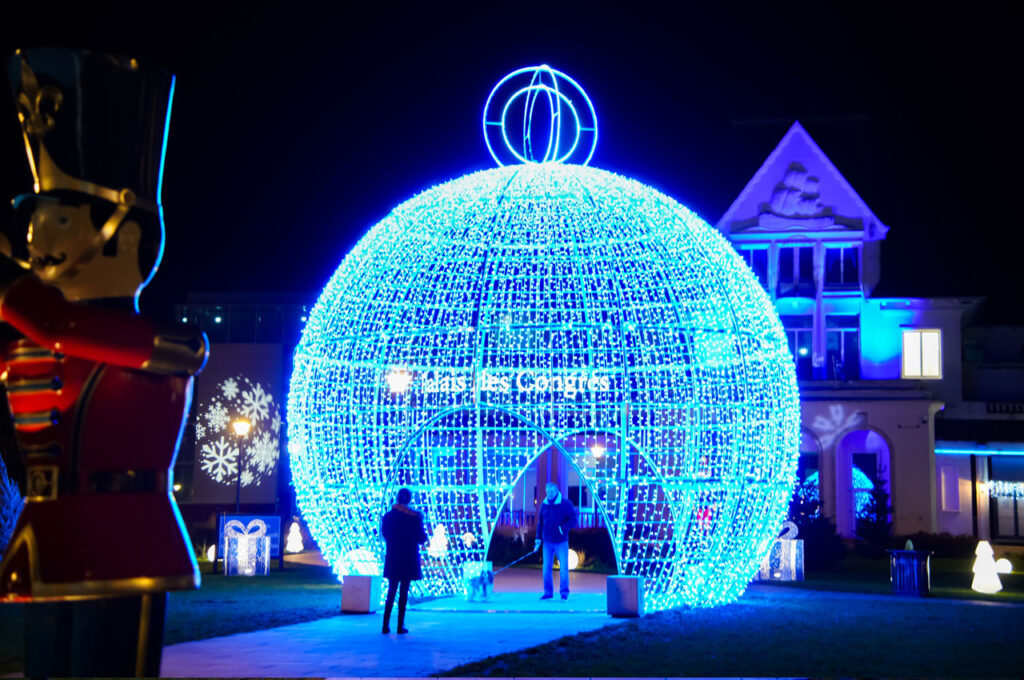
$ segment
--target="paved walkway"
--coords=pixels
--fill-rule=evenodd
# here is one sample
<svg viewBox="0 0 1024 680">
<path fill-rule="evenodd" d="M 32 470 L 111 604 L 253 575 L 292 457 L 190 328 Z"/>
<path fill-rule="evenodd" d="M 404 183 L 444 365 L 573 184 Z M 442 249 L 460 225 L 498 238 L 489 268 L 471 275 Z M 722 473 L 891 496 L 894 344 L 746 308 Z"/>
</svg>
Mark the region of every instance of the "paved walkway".
<svg viewBox="0 0 1024 680">
<path fill-rule="evenodd" d="M 569 600 L 540 600 L 540 571 L 513 569 L 499 575 L 489 601 L 468 603 L 461 597 L 435 600 L 410 606 L 406 623 L 412 632 L 407 635 L 381 634 L 381 615 L 348 615 L 276 628 L 168 646 L 164 648 L 161 675 L 175 677 L 282 677 L 421 677 L 486 657 L 538 645 L 566 635 L 597 629 L 623 620 L 610 618 L 605 612 L 605 577 L 597 574 L 571 573 Z"/>
<path fill-rule="evenodd" d="M 380 634 L 381 615 L 348 615 L 277 628 L 169 646 L 163 650 L 162 676 L 169 677 L 383 677 L 387 678 L 422 677 L 480 659 L 542 644 L 561 637 L 621 623 L 605 614 L 605 576 L 574 572 L 569 600 L 539 601 L 540 571 L 515 568 L 498 576 L 494 593 L 487 602 L 467 603 L 461 598 L 446 598 L 410 606 L 407 623 L 412 632 L 404 636 Z M 820 598 L 822 591 L 751 584 L 742 600 L 767 605 L 777 598 Z M 892 602 L 892 595 L 828 592 L 829 599 Z M 961 601 L 957 603 L 987 606 L 1021 606 L 1001 603 Z M 927 604 L 936 600 L 910 598 L 912 602 Z"/>
</svg>

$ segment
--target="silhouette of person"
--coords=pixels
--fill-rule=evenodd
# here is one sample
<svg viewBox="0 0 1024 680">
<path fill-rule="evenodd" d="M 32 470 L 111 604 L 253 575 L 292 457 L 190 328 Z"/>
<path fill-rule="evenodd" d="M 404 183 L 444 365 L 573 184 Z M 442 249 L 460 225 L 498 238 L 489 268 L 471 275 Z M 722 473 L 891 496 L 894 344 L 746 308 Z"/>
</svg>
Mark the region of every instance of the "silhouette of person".
<svg viewBox="0 0 1024 680">
<path fill-rule="evenodd" d="M 381 526 L 386 545 L 386 551 L 383 575 L 389 582 L 385 606 L 382 633 L 390 633 L 390 618 L 396 595 L 398 593 L 398 609 L 397 634 L 405 634 L 409 632 L 404 626 L 409 587 L 412 581 L 422 579 L 419 546 L 429 540 L 424 528 L 422 513 L 408 507 L 412 497 L 410 490 L 402 487 L 397 494 L 396 502 L 390 511 L 383 516 Z"/>
</svg>

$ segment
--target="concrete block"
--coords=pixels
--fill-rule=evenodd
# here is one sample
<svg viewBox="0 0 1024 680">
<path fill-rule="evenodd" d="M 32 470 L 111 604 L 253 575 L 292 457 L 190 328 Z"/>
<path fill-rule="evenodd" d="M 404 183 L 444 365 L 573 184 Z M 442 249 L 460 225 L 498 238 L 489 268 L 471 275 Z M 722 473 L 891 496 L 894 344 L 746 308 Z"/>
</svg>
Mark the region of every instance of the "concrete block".
<svg viewBox="0 0 1024 680">
<path fill-rule="evenodd" d="M 341 611 L 345 613 L 372 613 L 376 611 L 381 601 L 382 581 L 382 576 L 344 575 L 342 586 Z"/>
<path fill-rule="evenodd" d="M 638 576 L 608 576 L 607 581 L 607 613 L 614 617 L 636 617 L 644 615 L 643 578 Z"/>
</svg>

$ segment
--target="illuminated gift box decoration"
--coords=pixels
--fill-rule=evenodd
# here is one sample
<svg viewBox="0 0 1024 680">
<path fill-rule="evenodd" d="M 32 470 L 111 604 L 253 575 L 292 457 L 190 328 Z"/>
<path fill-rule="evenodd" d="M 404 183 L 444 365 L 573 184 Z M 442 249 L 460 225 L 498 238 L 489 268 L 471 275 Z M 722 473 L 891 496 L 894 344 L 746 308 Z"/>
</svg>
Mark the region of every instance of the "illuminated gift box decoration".
<svg viewBox="0 0 1024 680">
<path fill-rule="evenodd" d="M 402 486 L 413 491 L 413 505 L 423 511 L 432 549 L 423 553 L 424 580 L 413 583 L 418 594 L 449 595 L 463 592 L 462 564 L 484 561 L 499 514 L 523 472 L 546 450 L 564 457 L 588 487 L 612 539 L 620 574 L 642 576 L 648 611 L 675 605 L 709 606 L 735 600 L 754 576 L 785 515 L 794 486 L 799 436 L 799 403 L 793 363 L 778 315 L 751 271 L 722 236 L 683 205 L 647 186 L 612 173 L 566 161 L 589 161 L 598 132 L 591 104 L 574 80 L 550 68 L 540 67 L 511 73 L 489 98 L 483 125 L 493 154 L 502 140 L 521 163 L 470 174 L 428 190 L 398 206 L 362 238 L 335 271 L 311 313 L 295 353 L 288 403 L 288 436 L 294 487 L 311 534 L 331 564 L 355 550 L 368 551 L 383 565 L 379 521 Z M 511 145 L 508 127 L 531 113 L 535 128 L 524 122 L 522 148 Z M 440 526 L 449 540 L 440 550 L 436 530 Z M 479 540 L 458 540 L 468 532 Z"/>
<path fill-rule="evenodd" d="M 246 525 L 237 520 L 230 520 L 224 526 L 225 556 L 224 563 L 225 575 L 239 575 L 243 576 L 264 575 L 269 574 L 270 556 L 270 538 L 267 534 L 267 526 L 262 520 L 254 519 Z"/>
<path fill-rule="evenodd" d="M 804 543 L 802 539 L 797 539 L 797 529 L 795 524 L 791 522 L 786 522 L 784 534 L 774 541 L 758 572 L 758 580 L 767 581 L 791 581 L 804 579 Z"/>
</svg>

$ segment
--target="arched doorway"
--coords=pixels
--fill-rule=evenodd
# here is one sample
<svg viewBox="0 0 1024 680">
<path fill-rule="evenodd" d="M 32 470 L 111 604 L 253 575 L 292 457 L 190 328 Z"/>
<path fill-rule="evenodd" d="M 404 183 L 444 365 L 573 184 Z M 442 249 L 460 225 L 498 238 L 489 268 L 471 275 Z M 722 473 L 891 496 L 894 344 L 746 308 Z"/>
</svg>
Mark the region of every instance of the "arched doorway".
<svg viewBox="0 0 1024 680">
<path fill-rule="evenodd" d="M 855 535 L 858 518 L 863 518 L 869 507 L 872 491 L 879 485 L 889 493 L 891 470 L 891 447 L 886 437 L 876 429 L 866 427 L 847 432 L 839 440 L 835 448 L 836 472 L 836 517 L 837 531 L 844 536 L 851 537 Z"/>
<path fill-rule="evenodd" d="M 633 443 L 620 441 L 614 433 L 599 431 L 576 432 L 555 437 L 523 417 L 496 406 L 455 408 L 435 417 L 413 435 L 394 461 L 382 497 L 382 512 L 387 510 L 398 488 L 407 487 L 413 494 L 413 501 L 424 513 L 430 540 L 423 562 L 424 580 L 416 584 L 421 594 L 452 595 L 463 591 L 463 564 L 484 560 L 501 512 L 527 468 L 542 454 L 562 456 L 594 499 L 594 505 L 611 537 L 619 573 L 645 576 L 645 595 L 653 600 L 673 592 L 679 564 L 674 536 L 679 529 L 677 508 L 684 505 L 688 512 L 703 512 L 703 525 L 710 533 L 715 523 L 713 503 L 702 503 L 691 493 L 668 490 L 660 473 Z M 383 562 L 383 545 L 378 536 L 375 549 L 378 562 Z M 601 455 L 595 455 L 595 443 L 602 445 Z"/>
<path fill-rule="evenodd" d="M 797 469 L 797 486 L 795 491 L 797 507 L 791 505 L 790 512 L 791 519 L 800 520 L 793 513 L 808 514 L 807 519 L 818 516 L 825 513 L 823 489 L 821 487 L 822 448 L 819 438 L 809 429 L 802 426 Z"/>
<path fill-rule="evenodd" d="M 596 469 L 607 464 L 607 459 L 618 457 L 621 444 L 615 435 L 604 432 L 584 432 L 559 438 L 558 445 L 552 444 L 541 448 L 522 471 L 506 498 L 494 527 L 487 558 L 499 564 L 506 564 L 530 554 L 535 546 L 537 522 L 548 482 L 555 484 L 563 496 L 571 502 L 577 514 L 577 524 L 568 537 L 570 545 L 570 563 L 576 556 L 580 561 L 573 569 L 587 567 L 617 574 L 618 555 L 610 528 L 612 524 L 605 512 L 606 492 L 593 487 L 592 480 L 597 479 Z M 527 562 L 540 562 L 539 554 Z"/>
<path fill-rule="evenodd" d="M 399 488 L 409 488 L 413 496 L 413 504 L 424 513 L 425 524 L 430 540 L 423 556 L 424 580 L 416 583 L 415 588 L 420 594 L 451 595 L 462 591 L 463 564 L 484 561 L 500 510 L 522 472 L 540 451 L 553 444 L 551 439 L 541 428 L 502 408 L 465 406 L 443 412 L 424 424 L 408 441 L 394 460 L 382 498 L 382 512 L 386 511 Z M 383 562 L 383 543 L 379 539 L 377 547 L 379 562 Z"/>
</svg>

